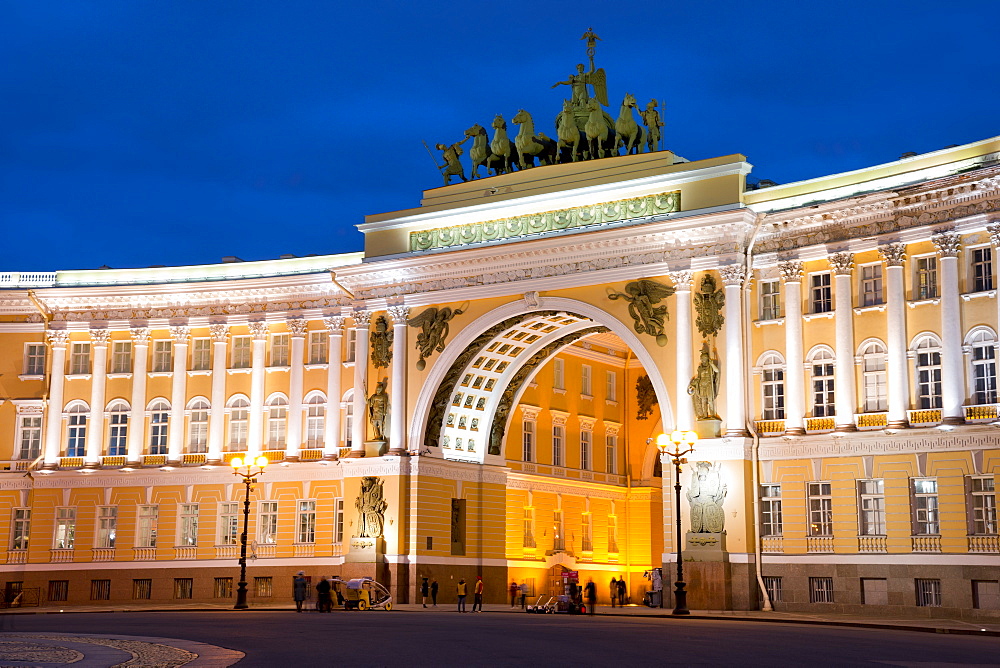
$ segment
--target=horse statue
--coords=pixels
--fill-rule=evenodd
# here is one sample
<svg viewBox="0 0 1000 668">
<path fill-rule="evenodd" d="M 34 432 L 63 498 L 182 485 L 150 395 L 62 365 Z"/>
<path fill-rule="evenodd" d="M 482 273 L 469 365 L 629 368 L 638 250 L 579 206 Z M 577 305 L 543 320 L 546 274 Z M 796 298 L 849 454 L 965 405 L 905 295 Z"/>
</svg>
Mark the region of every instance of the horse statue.
<svg viewBox="0 0 1000 668">
<path fill-rule="evenodd" d="M 564 100 L 563 109 L 556 119 L 556 125 L 558 141 L 556 149 L 557 157 L 561 162 L 565 161 L 562 149 L 569 149 L 570 158 L 573 163 L 580 159 L 580 154 L 586 144 L 586 136 L 577 125 L 573 108 L 570 100 Z"/>
<path fill-rule="evenodd" d="M 509 140 L 506 130 L 506 123 L 502 116 L 498 114 L 492 122 L 492 126 L 495 131 L 494 136 L 489 145 L 492 153 L 487 162 L 488 172 L 491 168 L 494 175 L 511 173 L 513 164 L 517 164 L 518 160 L 514 144 Z"/>
<path fill-rule="evenodd" d="M 631 111 L 637 107 L 636 98 L 631 94 L 627 92 L 621 105 L 619 117 L 615 120 L 615 128 L 617 135 L 617 140 L 615 148 L 615 154 L 622 147 L 626 148 L 624 155 L 638 154 L 646 142 L 646 129 L 637 123 Z"/>
<path fill-rule="evenodd" d="M 489 162 L 492 152 L 487 137 L 487 132 L 483 126 L 477 124 L 465 131 L 465 136 L 474 140 L 469 152 L 472 164 L 471 171 L 471 179 L 481 178 L 478 173 L 478 168 L 482 165 L 487 167 L 487 175 L 489 175 Z"/>
<path fill-rule="evenodd" d="M 533 119 L 529 113 L 522 109 L 513 117 L 512 122 L 521 126 L 519 131 L 515 138 L 514 143 L 520 157 L 519 166 L 522 171 L 534 165 L 533 157 L 538 156 L 541 165 L 555 164 L 556 142 L 542 135 L 535 135 Z"/>
<path fill-rule="evenodd" d="M 601 108 L 600 102 L 592 97 L 587 104 L 588 116 L 584 128 L 587 137 L 589 149 L 588 154 L 588 159 L 603 158 L 614 152 L 616 145 L 616 138 L 613 124 L 608 122 L 608 118 Z"/>
</svg>

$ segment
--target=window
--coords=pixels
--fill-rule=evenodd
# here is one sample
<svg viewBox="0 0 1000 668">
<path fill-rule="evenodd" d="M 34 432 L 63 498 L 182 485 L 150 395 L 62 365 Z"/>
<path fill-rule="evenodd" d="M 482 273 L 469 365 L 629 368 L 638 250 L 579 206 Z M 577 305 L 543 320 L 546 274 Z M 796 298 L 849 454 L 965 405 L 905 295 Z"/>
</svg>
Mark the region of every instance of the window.
<svg viewBox="0 0 1000 668">
<path fill-rule="evenodd" d="M 919 409 L 934 409 L 942 407 L 941 360 L 940 349 L 940 344 L 934 337 L 925 337 L 916 345 L 917 395 Z"/>
<path fill-rule="evenodd" d="M 810 523 L 809 535 L 816 536 L 832 536 L 832 507 L 831 482 L 813 482 L 808 484 L 809 519 Z"/>
<path fill-rule="evenodd" d="M 289 365 L 289 334 L 275 334 L 272 336 L 271 355 L 271 366 L 282 367 Z"/>
<path fill-rule="evenodd" d="M 201 399 L 197 399 L 190 405 L 190 409 L 188 443 L 188 451 L 192 453 L 203 453 L 207 452 L 207 444 L 210 406 L 207 401 Z"/>
<path fill-rule="evenodd" d="M 267 430 L 268 436 L 267 449 L 272 450 L 285 449 L 287 417 L 287 400 L 281 396 L 275 396 L 268 401 L 268 413 Z"/>
<path fill-rule="evenodd" d="M 263 577 L 254 577 L 254 597 L 272 597 L 272 576 L 265 576 Z"/>
<path fill-rule="evenodd" d="M 861 305 L 866 306 L 878 305 L 884 303 L 883 294 L 883 284 L 882 263 L 865 265 L 860 268 Z"/>
<path fill-rule="evenodd" d="M 68 601 L 68 590 L 69 580 L 50 580 L 48 584 L 48 601 Z"/>
<path fill-rule="evenodd" d="M 863 410 L 867 413 L 887 411 L 887 374 L 886 369 L 887 349 L 881 342 L 873 341 L 864 346 L 861 352 L 863 392 Z"/>
<path fill-rule="evenodd" d="M 352 447 L 353 421 L 353 390 L 349 390 L 343 397 L 342 406 L 343 414 L 342 421 L 344 432 L 343 437 L 343 441 L 348 448 Z"/>
<path fill-rule="evenodd" d="M 57 508 L 56 513 L 56 521 L 54 538 L 53 543 L 53 549 L 73 549 L 75 541 L 76 508 Z"/>
<path fill-rule="evenodd" d="M 118 374 L 130 373 L 132 370 L 132 341 L 112 341 L 112 348 L 111 373 Z"/>
<path fill-rule="evenodd" d="M 939 579 L 915 579 L 915 586 L 917 606 L 922 607 L 939 607 L 942 605 L 941 596 L 941 587 Z"/>
<path fill-rule="evenodd" d="M 89 343 L 73 343 L 71 347 L 70 364 L 70 374 L 87 374 L 91 373 L 90 362 L 90 349 L 91 347 Z"/>
<path fill-rule="evenodd" d="M 340 498 L 334 499 L 334 543 L 342 543 L 344 536 L 344 499 Z"/>
<path fill-rule="evenodd" d="M 867 605 L 888 605 L 888 600 L 887 579 L 883 578 L 861 578 L 861 586 L 862 604 Z"/>
<path fill-rule="evenodd" d="M 992 250 L 990 246 L 985 246 L 971 249 L 971 266 L 972 292 L 988 291 L 993 289 Z"/>
<path fill-rule="evenodd" d="M 611 554 L 618 554 L 619 552 L 617 537 L 618 535 L 618 528 L 617 515 L 612 512 L 608 517 L 608 552 Z"/>
<path fill-rule="evenodd" d="M 859 534 L 864 536 L 885 535 L 885 511 L 884 480 L 879 479 L 875 480 L 858 480 L 859 500 Z"/>
<path fill-rule="evenodd" d="M 133 579 L 133 587 L 132 598 L 137 600 L 146 599 L 150 599 L 151 597 L 152 579 Z"/>
<path fill-rule="evenodd" d="M 773 320 L 781 317 L 780 308 L 780 295 L 779 288 L 780 282 L 777 280 L 760 281 L 760 320 Z"/>
<path fill-rule="evenodd" d="M 834 387 L 834 362 L 832 354 L 828 350 L 820 349 L 812 356 L 811 362 L 813 394 L 813 417 L 831 417 L 835 415 Z"/>
<path fill-rule="evenodd" d="M 563 390 L 565 389 L 565 361 L 562 359 L 555 359 L 553 362 L 553 388 Z"/>
<path fill-rule="evenodd" d="M 192 340 L 191 366 L 191 370 L 202 371 L 211 369 L 212 347 L 212 343 L 210 338 L 196 338 Z"/>
<path fill-rule="evenodd" d="M 581 431 L 580 436 L 580 468 L 588 471 L 591 467 L 591 451 L 592 433 L 588 431 Z"/>
<path fill-rule="evenodd" d="M 558 425 L 552 426 L 552 464 L 555 466 L 564 466 L 564 457 L 563 452 L 565 437 L 565 430 L 564 426 Z"/>
<path fill-rule="evenodd" d="M 761 528 L 763 536 L 782 536 L 782 511 L 781 484 L 761 484 Z"/>
<path fill-rule="evenodd" d="M 912 484 L 913 531 L 914 535 L 936 535 L 940 533 L 938 509 L 938 489 L 936 479 L 913 479 Z"/>
<path fill-rule="evenodd" d="M 163 455 L 167 454 L 167 437 L 169 422 L 169 405 L 164 401 L 158 401 L 152 406 L 150 418 L 150 429 L 149 452 L 152 455 Z"/>
<path fill-rule="evenodd" d="M 972 580 L 973 594 L 973 607 L 976 609 L 1000 610 L 1000 581 L 978 580 Z"/>
<path fill-rule="evenodd" d="M 535 433 L 535 422 L 528 420 L 522 421 L 523 447 L 523 461 L 528 462 L 533 462 Z"/>
<path fill-rule="evenodd" d="M 236 545 L 239 541 L 240 532 L 239 527 L 239 503 L 235 502 L 226 502 L 221 504 L 220 513 L 220 528 L 219 545 Z"/>
<path fill-rule="evenodd" d="M 592 536 L 592 515 L 589 511 L 582 514 L 582 551 L 587 552 L 593 551 Z"/>
<path fill-rule="evenodd" d="M 193 578 L 174 578 L 174 599 L 191 599 L 193 592 Z"/>
<path fill-rule="evenodd" d="M 315 331 L 309 333 L 309 364 L 324 364 L 328 362 L 328 357 L 329 335 L 323 331 Z"/>
<path fill-rule="evenodd" d="M 125 456 L 127 453 L 127 437 L 129 417 L 128 406 L 122 402 L 116 402 L 111 408 L 109 412 L 109 435 L 107 456 Z"/>
<path fill-rule="evenodd" d="M 553 539 L 553 551 L 565 550 L 564 535 L 564 522 L 562 509 L 555 509 L 553 512 L 553 523 L 552 527 Z"/>
<path fill-rule="evenodd" d="M 938 298 L 938 287 L 937 258 L 933 256 L 915 258 L 915 298 L 919 300 Z"/>
<path fill-rule="evenodd" d="M 106 507 L 99 507 L 98 516 L 97 539 L 95 547 L 102 548 L 114 548 L 116 540 L 117 507 Z"/>
<path fill-rule="evenodd" d="M 762 576 L 767 594 L 771 602 L 782 602 L 782 576 Z"/>
<path fill-rule="evenodd" d="M 213 598 L 231 598 L 233 590 L 233 577 L 214 577 Z"/>
<path fill-rule="evenodd" d="M 307 408 L 306 417 L 306 447 L 312 449 L 323 448 L 325 440 L 325 420 L 326 404 L 325 397 L 316 393 L 306 401 Z"/>
<path fill-rule="evenodd" d="M 111 580 L 109 579 L 98 579 L 94 580 L 91 580 L 91 589 L 90 600 L 110 600 Z"/>
<path fill-rule="evenodd" d="M 232 336 L 231 363 L 231 368 L 238 369 L 245 368 L 249 368 L 251 363 L 251 336 Z"/>
<path fill-rule="evenodd" d="M 87 407 L 81 404 L 77 404 L 69 409 L 67 432 L 66 457 L 83 457 L 86 449 L 87 423 L 88 418 L 87 411 Z"/>
<path fill-rule="evenodd" d="M 617 372 L 608 370 L 605 374 L 606 380 L 606 400 L 611 401 L 617 401 Z"/>
<path fill-rule="evenodd" d="M 995 495 L 995 479 L 991 476 L 974 476 L 969 478 L 969 507 L 971 511 L 971 529 L 973 535 L 994 535 L 998 533 L 996 500 Z"/>
<path fill-rule="evenodd" d="M 179 519 L 180 523 L 178 541 L 179 546 L 196 546 L 198 535 L 198 514 L 199 508 L 197 504 L 181 504 L 180 509 L 180 515 Z"/>
<path fill-rule="evenodd" d="M 812 274 L 810 277 L 810 295 L 811 311 L 814 313 L 820 313 L 829 312 L 832 308 L 831 274 L 827 272 Z"/>
<path fill-rule="evenodd" d="M 262 544 L 271 545 L 276 544 L 277 540 L 278 524 L 278 502 L 274 501 L 260 501 L 258 504 L 259 513 L 258 532 L 258 542 Z"/>
<path fill-rule="evenodd" d="M 19 442 L 18 459 L 34 460 L 40 456 L 41 450 L 42 416 L 19 416 L 19 428 L 20 432 L 18 442 Z"/>
<path fill-rule="evenodd" d="M 972 358 L 973 400 L 975 405 L 991 404 L 997 402 L 996 379 L 996 342 L 991 332 L 987 330 L 979 330 L 972 337 L 971 344 Z"/>
<path fill-rule="evenodd" d="M 316 512 L 316 502 L 312 500 L 298 501 L 297 526 L 296 542 L 301 543 L 315 543 Z"/>
<path fill-rule="evenodd" d="M 172 354 L 173 342 L 168 339 L 159 339 L 153 341 L 153 357 L 152 372 L 157 373 L 163 373 L 172 371 Z"/>
<path fill-rule="evenodd" d="M 825 577 L 809 577 L 810 603 L 834 603 L 833 578 Z"/>
<path fill-rule="evenodd" d="M 764 420 L 779 420 L 784 419 L 784 401 L 783 362 L 781 358 L 773 353 L 765 357 L 761 366 L 762 382 L 762 416 Z"/>
<path fill-rule="evenodd" d="M 45 372 L 45 360 L 46 348 L 44 343 L 30 343 L 25 345 L 24 354 L 23 374 L 29 376 L 43 376 Z"/>
<path fill-rule="evenodd" d="M 158 523 L 158 506 L 140 506 L 138 509 L 138 517 L 136 543 L 136 547 L 141 547 L 152 548 L 156 547 Z"/>
<path fill-rule="evenodd" d="M 345 345 L 346 349 L 344 358 L 345 362 L 355 362 L 355 355 L 357 336 L 357 330 L 353 329 L 348 329 L 345 339 Z"/>
<path fill-rule="evenodd" d="M 532 548 L 536 547 L 536 544 L 534 536 L 534 508 L 529 506 L 525 506 L 523 514 L 523 547 L 528 548 Z"/>
<path fill-rule="evenodd" d="M 248 432 L 249 402 L 245 399 L 241 397 L 237 397 L 230 403 L 230 418 L 229 451 L 244 451 L 246 448 Z"/>
<path fill-rule="evenodd" d="M 589 365 L 581 365 L 581 394 L 585 396 L 592 396 L 592 367 Z"/>
<path fill-rule="evenodd" d="M 606 473 L 611 474 L 616 474 L 617 452 L 617 435 L 611 434 L 606 435 Z"/>
<path fill-rule="evenodd" d="M 12 513 L 11 538 L 11 550 L 27 550 L 29 543 L 31 516 L 31 510 L 26 508 L 15 508 Z"/>
</svg>

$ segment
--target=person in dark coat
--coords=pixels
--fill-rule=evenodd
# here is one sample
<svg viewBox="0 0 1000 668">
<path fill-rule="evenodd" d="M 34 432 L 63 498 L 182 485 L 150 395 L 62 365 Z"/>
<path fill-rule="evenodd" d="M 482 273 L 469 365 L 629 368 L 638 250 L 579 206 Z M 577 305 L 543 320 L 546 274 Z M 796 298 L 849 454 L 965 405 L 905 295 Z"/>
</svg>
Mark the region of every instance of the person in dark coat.
<svg viewBox="0 0 1000 668">
<path fill-rule="evenodd" d="M 303 603 L 306 599 L 307 595 L 307 582 L 304 571 L 299 571 L 293 579 L 293 596 L 296 606 L 296 612 L 302 612 Z"/>
<path fill-rule="evenodd" d="M 433 607 L 437 607 L 437 601 L 436 603 L 437 596 L 439 589 L 439 585 L 436 579 L 433 579 L 430 586 L 430 590 Z"/>
<path fill-rule="evenodd" d="M 618 600 L 620 606 L 624 606 L 627 601 L 627 593 L 626 584 L 624 578 L 618 579 Z"/>
<path fill-rule="evenodd" d="M 596 586 L 592 579 L 589 579 L 584 589 L 585 597 L 590 615 L 594 615 L 596 605 L 597 595 Z"/>
<path fill-rule="evenodd" d="M 321 577 L 316 586 L 317 598 L 317 604 L 319 612 L 332 612 L 331 595 L 331 583 L 325 577 Z"/>
<path fill-rule="evenodd" d="M 427 577 L 423 577 L 420 589 L 422 600 L 423 607 L 427 609 L 427 600 L 429 595 L 430 589 L 430 585 Z"/>
</svg>

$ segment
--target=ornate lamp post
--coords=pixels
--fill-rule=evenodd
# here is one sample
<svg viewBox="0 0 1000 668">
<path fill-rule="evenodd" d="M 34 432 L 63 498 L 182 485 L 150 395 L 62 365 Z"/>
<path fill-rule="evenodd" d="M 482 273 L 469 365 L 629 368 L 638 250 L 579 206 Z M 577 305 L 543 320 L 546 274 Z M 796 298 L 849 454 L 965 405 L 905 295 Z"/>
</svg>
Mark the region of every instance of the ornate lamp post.
<svg viewBox="0 0 1000 668">
<path fill-rule="evenodd" d="M 681 497 L 681 464 L 687 464 L 687 459 L 683 457 L 692 452 L 698 439 L 697 433 L 691 431 L 674 430 L 669 436 L 661 433 L 656 440 L 656 445 L 660 452 L 670 457 L 675 469 L 675 502 L 676 524 L 677 570 L 675 586 L 675 606 L 672 615 L 690 615 L 687 606 L 685 584 L 683 576 L 682 541 L 682 522 L 680 509 Z M 674 450 L 668 449 L 671 443 Z M 687 449 L 681 450 L 682 444 Z"/>
<path fill-rule="evenodd" d="M 237 599 L 234 609 L 239 610 L 248 609 L 247 596 L 246 561 L 248 523 L 250 507 L 250 494 L 252 487 L 257 481 L 257 476 L 262 475 L 269 461 L 265 456 L 259 456 L 255 459 L 235 457 L 230 462 L 234 475 L 241 476 L 246 487 L 243 514 L 243 530 L 241 536 L 241 549 L 239 562 L 240 566 L 240 578 L 237 591 Z"/>
</svg>

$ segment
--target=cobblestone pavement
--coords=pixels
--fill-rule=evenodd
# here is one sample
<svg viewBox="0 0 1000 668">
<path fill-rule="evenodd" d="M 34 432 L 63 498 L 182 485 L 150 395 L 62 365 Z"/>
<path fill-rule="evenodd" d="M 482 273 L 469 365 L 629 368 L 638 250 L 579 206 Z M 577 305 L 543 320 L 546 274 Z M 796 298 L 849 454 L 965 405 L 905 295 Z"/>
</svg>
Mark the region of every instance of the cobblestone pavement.
<svg viewBox="0 0 1000 668">
<path fill-rule="evenodd" d="M 243 658 L 243 653 L 211 645 L 186 640 L 154 637 L 95 634 L 58 634 L 11 632 L 1 632 L 0 637 L 0 666 L 7 668 L 72 665 L 76 668 L 218 668 L 229 666 Z"/>
</svg>

